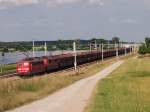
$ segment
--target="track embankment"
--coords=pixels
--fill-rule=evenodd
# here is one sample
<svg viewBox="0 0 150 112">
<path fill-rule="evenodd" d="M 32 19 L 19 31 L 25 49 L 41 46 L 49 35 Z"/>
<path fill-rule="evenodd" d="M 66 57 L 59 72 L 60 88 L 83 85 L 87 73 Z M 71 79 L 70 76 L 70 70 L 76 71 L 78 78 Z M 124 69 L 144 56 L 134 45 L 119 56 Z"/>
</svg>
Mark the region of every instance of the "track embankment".
<svg viewBox="0 0 150 112">
<path fill-rule="evenodd" d="M 11 111 L 6 111 L 9 112 L 83 112 L 85 108 L 89 102 L 91 95 L 98 81 L 108 75 L 113 71 L 119 67 L 124 61 L 119 61 L 107 67 L 95 75 L 81 80 L 51 95 L 41 100 L 36 101 L 32 103 L 15 109 Z"/>
</svg>

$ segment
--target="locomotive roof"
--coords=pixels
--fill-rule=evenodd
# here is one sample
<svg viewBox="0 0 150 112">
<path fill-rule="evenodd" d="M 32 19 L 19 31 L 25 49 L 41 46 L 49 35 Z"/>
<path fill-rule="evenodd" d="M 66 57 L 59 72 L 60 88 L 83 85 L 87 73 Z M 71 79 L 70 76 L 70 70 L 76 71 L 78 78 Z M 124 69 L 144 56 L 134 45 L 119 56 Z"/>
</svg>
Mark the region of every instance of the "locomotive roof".
<svg viewBox="0 0 150 112">
<path fill-rule="evenodd" d="M 50 60 L 60 59 L 67 58 L 74 56 L 74 53 L 69 53 L 67 54 L 52 55 L 50 56 L 36 57 L 26 58 L 21 60 L 20 62 L 23 61 L 40 61 L 44 59 L 45 58 L 49 59 Z M 91 54 L 100 53 L 100 51 L 89 51 L 87 52 L 77 52 L 77 56 L 88 55 L 89 54 L 90 55 Z M 109 51 L 116 51 L 113 49 L 111 50 Z M 124 48 L 122 48 L 117 49 L 120 50 Z"/>
<path fill-rule="evenodd" d="M 68 54 L 62 54 L 49 56 L 44 56 L 44 58 L 53 59 L 63 58 L 72 56 L 74 54 L 70 53 Z"/>
<path fill-rule="evenodd" d="M 42 59 L 41 57 L 30 57 L 32 58 L 27 58 L 20 60 L 23 61 L 38 61 Z"/>
</svg>

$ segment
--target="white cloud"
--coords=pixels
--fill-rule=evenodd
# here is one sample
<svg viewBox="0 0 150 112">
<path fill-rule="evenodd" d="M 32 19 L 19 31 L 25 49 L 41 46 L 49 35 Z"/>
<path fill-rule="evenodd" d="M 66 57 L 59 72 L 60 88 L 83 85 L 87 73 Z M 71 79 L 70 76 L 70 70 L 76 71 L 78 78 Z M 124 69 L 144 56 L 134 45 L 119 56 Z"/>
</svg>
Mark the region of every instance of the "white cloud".
<svg viewBox="0 0 150 112">
<path fill-rule="evenodd" d="M 133 24 L 137 24 L 138 23 L 136 19 L 128 18 L 123 19 L 121 22 L 124 23 Z"/>
<path fill-rule="evenodd" d="M 4 9 L 10 7 L 23 5 L 34 4 L 38 4 L 39 2 L 39 0 L 0 0 L 0 9 Z"/>
<path fill-rule="evenodd" d="M 69 4 L 81 2 L 83 0 L 46 0 L 45 3 L 52 6 L 60 5 L 65 4 Z"/>
<path fill-rule="evenodd" d="M 150 9 L 150 0 L 145 0 L 143 1 L 145 6 L 146 6 L 147 9 Z"/>
<path fill-rule="evenodd" d="M 38 4 L 42 3 L 51 5 L 64 4 L 75 3 L 83 0 L 0 0 L 0 7 L 4 7 L 15 6 L 25 5 L 34 4 Z"/>
<path fill-rule="evenodd" d="M 13 4 L 11 5 L 16 5 L 29 4 L 35 4 L 39 2 L 39 0 L 0 0 L 0 4 L 2 5 Z"/>
<path fill-rule="evenodd" d="M 51 6 L 61 5 L 64 4 L 71 4 L 76 3 L 83 2 L 91 4 L 100 5 L 100 6 L 104 5 L 104 2 L 101 0 L 0 0 L 0 7 L 1 9 L 9 7 L 18 6 L 24 5 L 37 4 L 47 4 Z"/>
<path fill-rule="evenodd" d="M 100 5 L 98 6 L 103 6 L 104 4 L 105 3 L 101 0 L 89 0 L 89 3 L 91 4 Z"/>
<path fill-rule="evenodd" d="M 109 19 L 108 17 L 108 22 L 112 23 L 116 23 L 118 21 L 117 18 L 111 17 Z"/>
<path fill-rule="evenodd" d="M 111 17 L 107 19 L 109 20 L 108 21 L 111 23 L 115 23 L 116 25 L 116 23 L 127 24 L 138 24 L 138 21 L 136 19 L 132 18 L 119 18 Z"/>
</svg>

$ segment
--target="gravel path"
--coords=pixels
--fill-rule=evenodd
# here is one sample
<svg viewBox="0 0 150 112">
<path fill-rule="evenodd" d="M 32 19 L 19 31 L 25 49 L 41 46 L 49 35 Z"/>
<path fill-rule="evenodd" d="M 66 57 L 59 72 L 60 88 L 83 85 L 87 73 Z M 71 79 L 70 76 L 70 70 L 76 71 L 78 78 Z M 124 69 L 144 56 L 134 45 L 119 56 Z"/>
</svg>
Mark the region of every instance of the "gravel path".
<svg viewBox="0 0 150 112">
<path fill-rule="evenodd" d="M 115 63 L 106 68 L 95 75 L 81 80 L 51 95 L 43 99 L 36 101 L 32 103 L 15 109 L 11 111 L 6 111 L 9 112 L 83 112 L 85 108 L 89 102 L 91 95 L 98 81 L 104 77 L 108 75 L 114 70 L 120 66 L 123 62 L 124 61 L 119 61 Z"/>
</svg>

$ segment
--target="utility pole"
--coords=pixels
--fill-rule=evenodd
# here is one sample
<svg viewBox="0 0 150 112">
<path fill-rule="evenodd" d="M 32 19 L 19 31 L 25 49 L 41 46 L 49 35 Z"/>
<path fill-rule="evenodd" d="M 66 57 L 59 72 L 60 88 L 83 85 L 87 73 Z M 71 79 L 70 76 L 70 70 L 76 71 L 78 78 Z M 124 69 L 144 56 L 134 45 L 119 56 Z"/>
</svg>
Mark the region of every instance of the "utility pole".
<svg viewBox="0 0 150 112">
<path fill-rule="evenodd" d="M 123 46 L 122 41 L 120 44 L 121 49 Z"/>
<path fill-rule="evenodd" d="M 102 55 L 102 62 L 104 59 L 104 47 L 102 43 L 102 53 L 101 51 Z"/>
<path fill-rule="evenodd" d="M 33 40 L 33 44 L 32 49 L 33 49 L 32 53 L 32 57 L 35 57 L 35 42 Z"/>
<path fill-rule="evenodd" d="M 76 46 L 76 42 L 73 43 L 74 56 L 74 67 L 76 71 L 77 69 L 77 59 Z"/>
<path fill-rule="evenodd" d="M 130 47 L 130 55 L 132 55 L 132 44 Z"/>
<path fill-rule="evenodd" d="M 1 70 L 1 75 L 3 72 L 4 58 L 5 54 L 3 51 L 2 54 L 1 53 L 2 57 Z"/>
<path fill-rule="evenodd" d="M 125 46 L 125 56 L 127 56 L 127 50 Z"/>
<path fill-rule="evenodd" d="M 95 50 L 97 50 L 97 43 L 95 38 Z"/>
<path fill-rule="evenodd" d="M 99 44 L 99 52 L 101 52 L 102 51 L 101 44 Z"/>
<path fill-rule="evenodd" d="M 136 43 L 134 43 L 134 53 L 136 53 Z"/>
<path fill-rule="evenodd" d="M 90 53 L 92 50 L 92 46 L 90 42 L 89 46 L 90 44 Z"/>
<path fill-rule="evenodd" d="M 110 43 L 108 39 L 108 52 L 110 49 Z"/>
<path fill-rule="evenodd" d="M 135 55 L 136 51 L 136 46 L 134 42 L 133 48 L 133 52 Z"/>
<path fill-rule="evenodd" d="M 115 42 L 116 54 L 117 60 L 118 58 L 118 47 L 116 43 Z"/>
<path fill-rule="evenodd" d="M 45 50 L 45 56 L 47 56 L 47 44 L 45 40 L 45 48 L 44 46 Z"/>
<path fill-rule="evenodd" d="M 3 72 L 3 65 L 1 63 L 1 75 Z"/>
</svg>

